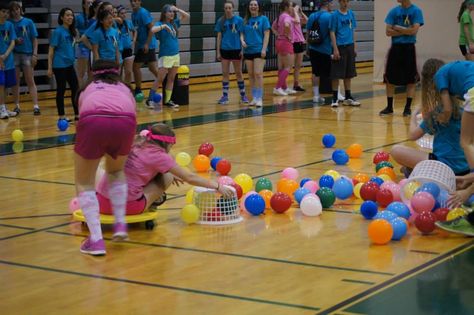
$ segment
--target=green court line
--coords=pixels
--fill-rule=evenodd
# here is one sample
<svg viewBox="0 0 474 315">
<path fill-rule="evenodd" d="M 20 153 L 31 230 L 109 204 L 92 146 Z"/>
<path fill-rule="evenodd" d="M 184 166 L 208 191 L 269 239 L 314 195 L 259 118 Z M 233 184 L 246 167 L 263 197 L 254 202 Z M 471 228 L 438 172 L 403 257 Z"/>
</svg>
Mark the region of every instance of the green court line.
<svg viewBox="0 0 474 315">
<path fill-rule="evenodd" d="M 237 300 L 285 307 L 315 311 L 321 310 L 320 308 L 311 306 L 287 303 L 276 301 L 255 298 L 235 295 L 220 293 L 211 291 L 194 289 L 183 287 L 174 286 L 157 283 L 147 282 L 114 277 L 97 274 L 92 274 L 67 270 L 34 265 L 2 260 L 0 260 L 1 264 L 44 271 L 57 273 L 88 278 L 106 280 L 110 281 L 143 286 L 159 288 L 195 294 L 225 298 Z"/>
<path fill-rule="evenodd" d="M 365 281 L 350 279 L 342 279 L 341 281 L 345 282 L 354 283 L 362 284 L 371 285 L 375 284 L 375 282 Z"/>
</svg>

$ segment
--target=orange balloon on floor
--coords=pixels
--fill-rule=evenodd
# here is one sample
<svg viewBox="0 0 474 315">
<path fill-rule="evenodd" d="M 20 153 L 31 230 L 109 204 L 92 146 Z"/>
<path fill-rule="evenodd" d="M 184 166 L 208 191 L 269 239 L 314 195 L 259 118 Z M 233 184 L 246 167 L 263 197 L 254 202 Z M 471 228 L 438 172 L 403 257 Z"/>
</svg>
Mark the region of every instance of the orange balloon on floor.
<svg viewBox="0 0 474 315">
<path fill-rule="evenodd" d="M 382 167 L 377 173 L 377 175 L 381 175 L 383 174 L 388 175 L 394 182 L 396 179 L 396 175 L 393 169 L 389 167 Z"/>
<path fill-rule="evenodd" d="M 270 209 L 271 207 L 270 202 L 271 198 L 273 195 L 272 191 L 264 189 L 265 190 L 261 190 L 258 194 L 265 200 L 265 207 L 266 209 Z"/>
<path fill-rule="evenodd" d="M 352 178 L 357 181 L 359 183 L 365 183 L 369 181 L 370 179 L 368 175 L 361 173 L 359 173 Z"/>
<path fill-rule="evenodd" d="M 282 182 L 280 186 L 278 187 L 277 185 L 278 191 L 278 192 L 282 192 L 286 194 L 292 198 L 293 200 L 294 198 L 293 194 L 299 187 L 299 186 L 297 182 L 293 180 L 287 180 L 283 182 Z"/>
<path fill-rule="evenodd" d="M 363 150 L 362 146 L 360 144 L 354 143 L 356 144 L 351 144 L 346 151 L 350 158 L 358 158 L 362 156 Z"/>
<path fill-rule="evenodd" d="M 210 167 L 210 160 L 206 155 L 198 154 L 193 160 L 193 165 L 197 172 L 204 172 L 208 170 Z"/>
<path fill-rule="evenodd" d="M 383 219 L 377 219 L 372 221 L 369 225 L 368 230 L 368 235 L 371 240 L 374 244 L 381 245 L 387 244 L 391 239 L 393 235 L 393 229 L 390 223 L 387 221 Z"/>
</svg>

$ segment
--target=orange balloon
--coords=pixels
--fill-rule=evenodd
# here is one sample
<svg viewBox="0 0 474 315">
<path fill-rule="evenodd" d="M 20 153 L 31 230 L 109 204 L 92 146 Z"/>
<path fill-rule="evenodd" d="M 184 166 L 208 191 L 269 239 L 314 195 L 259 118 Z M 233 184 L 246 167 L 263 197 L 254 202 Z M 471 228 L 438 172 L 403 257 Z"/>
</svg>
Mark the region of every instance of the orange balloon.
<svg viewBox="0 0 474 315">
<path fill-rule="evenodd" d="M 193 164 L 195 169 L 199 172 L 203 172 L 207 171 L 210 167 L 210 159 L 206 155 L 198 154 L 193 160 Z"/>
<path fill-rule="evenodd" d="M 383 219 L 376 219 L 371 222 L 368 227 L 368 235 L 371 240 L 374 244 L 381 245 L 387 244 L 391 239 L 393 235 L 393 229 L 390 223 L 387 221 Z"/>
<path fill-rule="evenodd" d="M 381 175 L 384 174 L 388 175 L 394 182 L 396 179 L 396 175 L 394 171 L 391 167 L 384 167 L 378 170 L 377 175 Z"/>
<path fill-rule="evenodd" d="M 352 178 L 357 181 L 357 182 L 364 183 L 368 182 L 370 179 L 368 175 L 361 173 L 359 173 Z"/>
<path fill-rule="evenodd" d="M 278 192 L 282 192 L 287 194 L 288 195 L 293 199 L 294 199 L 293 193 L 299 188 L 299 185 L 296 181 L 292 180 L 287 180 L 283 182 L 282 182 L 279 188 L 277 185 Z"/>
<path fill-rule="evenodd" d="M 279 192 L 282 186 L 282 184 L 283 186 L 285 182 L 289 180 L 290 179 L 284 178 L 280 178 L 282 179 L 278 180 L 277 185 L 277 192 Z"/>
<path fill-rule="evenodd" d="M 261 190 L 258 194 L 265 200 L 265 208 L 267 209 L 271 209 L 270 200 L 273 195 L 272 191 L 264 189 L 265 190 Z"/>
<path fill-rule="evenodd" d="M 351 144 L 346 151 L 350 158 L 358 158 L 362 156 L 363 150 L 362 146 L 360 144 L 354 143 L 356 144 Z"/>
</svg>

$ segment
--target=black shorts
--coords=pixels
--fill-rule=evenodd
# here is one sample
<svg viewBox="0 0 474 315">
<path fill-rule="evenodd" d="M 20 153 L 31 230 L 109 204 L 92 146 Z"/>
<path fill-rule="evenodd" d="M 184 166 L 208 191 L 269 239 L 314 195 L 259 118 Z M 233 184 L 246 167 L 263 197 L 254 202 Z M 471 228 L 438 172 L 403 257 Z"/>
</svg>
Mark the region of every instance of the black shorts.
<svg viewBox="0 0 474 315">
<path fill-rule="evenodd" d="M 306 46 L 304 42 L 296 42 L 292 44 L 294 45 L 293 46 L 294 54 L 296 54 L 305 52 L 306 48 Z"/>
<path fill-rule="evenodd" d="M 356 55 L 355 54 L 354 44 L 350 44 L 344 45 L 337 46 L 340 54 L 340 60 L 331 60 L 331 76 L 330 74 L 331 79 L 349 79 L 353 78 L 357 76 L 355 62 Z"/>
<path fill-rule="evenodd" d="M 254 53 L 252 54 L 244 54 L 244 59 L 247 60 L 262 59 L 266 59 L 262 57 L 261 53 Z"/>
<path fill-rule="evenodd" d="M 155 62 L 157 61 L 156 57 L 156 53 L 154 49 L 151 49 L 147 52 L 149 53 L 144 53 L 144 51 L 143 49 L 139 49 L 135 54 L 134 64 L 135 63 L 146 63 Z"/>
<path fill-rule="evenodd" d="M 242 59 L 241 50 L 222 50 L 221 48 L 220 53 L 222 59 L 227 60 L 235 61 L 236 60 L 240 60 Z"/>
<path fill-rule="evenodd" d="M 419 76 L 417 66 L 416 53 L 415 44 L 393 44 L 389 50 L 385 69 L 384 82 L 399 86 L 404 86 L 410 84 L 416 84 L 419 80 Z"/>
<path fill-rule="evenodd" d="M 470 170 L 468 168 L 467 170 L 458 172 L 456 173 L 455 171 L 455 175 L 458 176 L 466 176 L 464 175 L 470 174 Z M 437 156 L 433 153 L 429 153 L 428 159 L 431 160 L 438 160 Z"/>
<path fill-rule="evenodd" d="M 127 48 L 122 51 L 122 59 L 124 60 L 132 56 L 133 56 L 133 50 L 131 48 Z"/>
<path fill-rule="evenodd" d="M 317 51 L 311 49 L 309 50 L 310 56 L 310 60 L 312 69 L 312 73 L 317 77 L 329 77 L 331 73 L 331 56 L 326 54 L 321 53 Z"/>
<path fill-rule="evenodd" d="M 460 50 L 463 56 L 466 56 L 468 53 L 468 46 L 466 45 L 459 45 Z"/>
</svg>

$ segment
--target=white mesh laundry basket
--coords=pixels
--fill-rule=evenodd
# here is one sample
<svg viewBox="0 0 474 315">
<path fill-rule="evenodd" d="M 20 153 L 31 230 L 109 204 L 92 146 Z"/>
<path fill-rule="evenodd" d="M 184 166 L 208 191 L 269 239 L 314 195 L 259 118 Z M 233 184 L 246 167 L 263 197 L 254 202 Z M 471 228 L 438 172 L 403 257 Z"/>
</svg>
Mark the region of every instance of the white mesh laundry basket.
<svg viewBox="0 0 474 315">
<path fill-rule="evenodd" d="M 406 193 L 405 187 L 410 183 L 416 182 L 420 184 L 431 182 L 437 184 L 440 188 L 445 190 L 450 193 L 455 191 L 456 185 L 455 175 L 451 168 L 445 164 L 441 162 L 434 160 L 426 160 L 418 163 L 415 167 L 407 180 L 401 189 L 401 197 L 404 202 L 407 203 L 409 199 Z"/>
<path fill-rule="evenodd" d="M 194 187 L 193 202 L 200 210 L 200 216 L 198 224 L 215 225 L 223 225 L 241 222 L 243 219 L 240 213 L 239 203 L 236 192 L 234 190 L 234 196 L 228 199 L 224 198 L 217 190 L 200 187 Z"/>
</svg>

